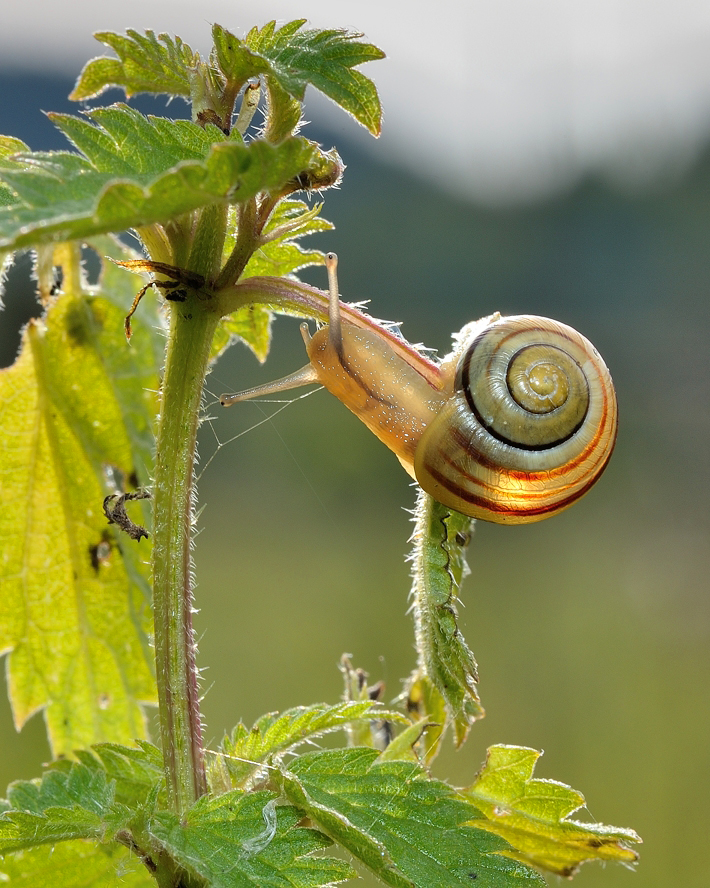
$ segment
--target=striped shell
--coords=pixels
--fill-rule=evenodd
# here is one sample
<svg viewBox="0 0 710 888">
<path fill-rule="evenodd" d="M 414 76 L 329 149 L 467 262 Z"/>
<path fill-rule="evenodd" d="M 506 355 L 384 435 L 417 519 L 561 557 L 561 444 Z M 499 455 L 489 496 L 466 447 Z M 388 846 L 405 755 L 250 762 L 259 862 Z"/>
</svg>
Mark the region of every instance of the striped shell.
<svg viewBox="0 0 710 888">
<path fill-rule="evenodd" d="M 573 504 L 593 485 L 607 464 L 613 450 L 617 427 L 616 399 L 610 375 L 598 352 L 587 339 L 566 325 L 533 315 L 496 318 L 487 327 L 476 329 L 471 342 L 463 347 L 453 382 L 453 393 L 423 434 L 417 446 L 414 463 L 415 476 L 422 488 L 441 503 L 473 517 L 500 523 L 516 524 L 540 520 Z"/>
</svg>

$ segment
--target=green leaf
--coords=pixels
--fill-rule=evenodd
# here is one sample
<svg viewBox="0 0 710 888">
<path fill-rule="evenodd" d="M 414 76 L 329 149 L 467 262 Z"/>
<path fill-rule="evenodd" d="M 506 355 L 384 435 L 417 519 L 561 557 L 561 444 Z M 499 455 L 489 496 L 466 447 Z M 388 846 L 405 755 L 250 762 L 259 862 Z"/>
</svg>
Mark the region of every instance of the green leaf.
<svg viewBox="0 0 710 888">
<path fill-rule="evenodd" d="M 324 253 L 319 250 L 303 250 L 296 240 L 310 234 L 333 230 L 333 224 L 319 216 L 322 207 L 322 203 L 310 208 L 301 200 L 282 200 L 276 208 L 263 232 L 260 245 L 249 260 L 241 279 L 259 275 L 286 276 L 309 266 L 324 264 Z"/>
<path fill-rule="evenodd" d="M 28 151 L 28 146 L 20 140 L 13 137 L 5 136 L 0 136 L 0 158 L 6 158 L 18 153 Z M 16 195 L 7 186 L 0 184 L 0 207 L 12 205 L 16 200 Z"/>
<path fill-rule="evenodd" d="M 415 512 L 414 548 L 411 557 L 413 569 L 412 609 L 414 613 L 418 666 L 410 681 L 414 685 L 424 678 L 442 695 L 454 727 L 456 745 L 462 744 L 473 721 L 484 714 L 476 688 L 478 678 L 475 660 L 458 627 L 456 604 L 461 583 L 468 570 L 465 560 L 465 551 L 473 526 L 471 519 L 441 505 L 424 492 L 420 491 Z M 431 697 L 431 691 L 427 689 L 422 695 Z M 436 718 L 436 712 L 423 713 Z"/>
<path fill-rule="evenodd" d="M 372 133 L 377 135 L 380 131 L 382 113 L 377 91 L 372 81 L 354 68 L 366 62 L 383 58 L 385 54 L 374 45 L 358 41 L 362 35 L 342 30 L 301 30 L 307 20 L 303 19 L 288 23 L 277 30 L 273 21 L 260 29 L 252 29 L 243 42 L 218 25 L 213 30 L 218 61 L 226 78 L 240 84 L 250 77 L 264 75 L 266 80 L 300 101 L 304 99 L 306 86 L 310 83 L 351 114 Z"/>
<path fill-rule="evenodd" d="M 263 190 L 277 189 L 308 167 L 314 152 L 312 145 L 303 138 L 290 138 L 276 147 L 258 139 L 246 146 L 237 140 L 227 140 L 218 127 L 144 116 L 124 105 L 88 112 L 94 124 L 70 115 L 50 115 L 55 123 L 84 153 L 31 153 L 0 162 L 0 177 L 18 197 L 13 205 L 0 208 L 0 247 L 17 247 L 62 240 L 71 240 L 168 221 L 185 213 L 211 204 L 247 200 Z"/>
<path fill-rule="evenodd" d="M 0 136 L 0 157 L 6 157 L 19 152 L 28 151 L 29 149 L 27 145 L 21 140 L 14 137 L 6 136 Z"/>
<path fill-rule="evenodd" d="M 518 888 L 544 885 L 539 876 L 527 867 L 502 855 L 508 848 L 507 844 L 466 823 L 479 813 L 446 784 L 432 779 L 415 763 L 396 761 L 378 761 L 376 751 L 363 748 L 308 753 L 294 760 L 282 774 L 284 792 L 289 800 L 303 811 L 322 830 L 370 868 L 385 883 L 396 887 L 467 886 L 473 883 L 490 888 Z"/>
<path fill-rule="evenodd" d="M 270 310 L 260 305 L 250 305 L 242 308 L 221 320 L 216 330 L 211 346 L 211 361 L 215 359 L 226 350 L 235 338 L 241 339 L 250 348 L 261 363 L 265 361 L 269 353 L 271 341 L 271 327 L 273 316 Z"/>
<path fill-rule="evenodd" d="M 330 845 L 330 841 L 316 830 L 299 826 L 302 816 L 301 812 L 289 806 L 277 806 L 275 793 L 264 791 L 246 794 L 234 791 L 212 799 L 202 798 L 191 809 L 182 823 L 176 815 L 158 812 L 151 820 L 151 833 L 158 839 L 181 866 L 207 880 L 211 888 L 253 888 L 258 885 L 280 888 L 311 888 L 334 885 L 356 875 L 347 863 L 336 859 L 310 855 Z"/>
<path fill-rule="evenodd" d="M 324 254 L 319 250 L 303 250 L 296 239 L 305 235 L 334 229 L 332 223 L 320 217 L 322 203 L 310 208 L 304 201 L 283 198 L 277 205 L 262 233 L 261 244 L 249 260 L 240 280 L 257 275 L 285 276 L 312 265 L 321 265 L 324 261 Z M 213 361 L 228 347 L 233 338 L 237 337 L 250 347 L 259 361 L 264 363 L 270 349 L 272 313 L 266 306 L 250 305 L 222 319 L 213 340 L 211 354 Z M 222 257 L 226 261 L 234 248 L 237 234 L 235 214 L 232 210 Z"/>
<path fill-rule="evenodd" d="M 239 88 L 250 78 L 269 72 L 270 68 L 268 60 L 256 53 L 251 51 L 244 41 L 240 39 L 219 24 L 213 24 L 212 31 L 215 58 L 220 69 L 229 82 Z"/>
<path fill-rule="evenodd" d="M 143 740 L 136 748 L 110 743 L 96 744 L 89 750 L 80 750 L 75 753 L 78 759 L 85 767 L 95 770 L 102 770 L 113 784 L 116 801 L 131 808 L 136 808 L 144 804 L 157 788 L 162 791 L 164 782 L 163 759 L 160 749 Z M 62 765 L 58 763 L 54 766 L 61 770 Z"/>
<path fill-rule="evenodd" d="M 68 768 L 51 768 L 39 780 L 14 782 L 8 789 L 8 802 L 11 808 L 0 815 L 0 853 L 80 838 L 102 839 L 127 826 L 132 816 L 130 809 L 115 803 L 114 786 L 103 769 L 73 762 Z"/>
<path fill-rule="evenodd" d="M 224 740 L 220 752 L 229 775 L 234 785 L 238 785 L 258 769 L 258 764 L 273 756 L 280 756 L 293 751 L 300 745 L 355 723 L 385 720 L 408 725 L 408 720 L 400 713 L 388 710 L 380 705 L 369 701 L 343 702 L 335 705 L 319 704 L 292 708 L 282 713 L 271 713 L 263 716 L 249 729 L 241 722 L 233 731 L 231 737 Z"/>
<path fill-rule="evenodd" d="M 4 878 L 15 888 L 39 888 L 43 886 L 54 888 L 155 888 L 155 883 L 142 863 L 125 848 L 117 844 L 103 845 L 87 840 L 66 841 L 54 846 L 43 846 L 6 855 L 0 863 L 0 879 Z"/>
<path fill-rule="evenodd" d="M 146 637 L 151 625 L 148 578 L 149 542 L 135 543 L 108 526 L 102 511 L 103 498 L 115 490 L 114 483 L 130 486 L 148 483 L 152 462 L 152 429 L 158 384 L 153 324 L 143 324 L 128 347 L 123 332 L 123 318 L 135 292 L 135 277 L 107 262 L 101 284 L 111 290 L 110 300 L 81 286 L 78 246 L 65 244 L 55 252 L 55 260 L 63 266 L 65 290 L 40 321 L 29 322 L 16 364 L 0 372 L 0 498 L 5 506 L 0 514 L 0 648 L 6 652 L 9 694 L 18 730 L 35 711 L 44 707 L 50 742 L 56 756 L 101 740 L 127 742 L 146 734 L 141 702 L 154 702 L 153 656 Z M 123 258 L 131 254 L 107 239 L 97 242 L 97 248 Z"/>
<path fill-rule="evenodd" d="M 509 856 L 565 877 L 571 877 L 583 862 L 591 860 L 614 861 L 630 864 L 636 861 L 637 855 L 627 844 L 641 842 L 637 834 L 632 830 L 570 820 L 569 816 L 586 804 L 583 796 L 565 784 L 551 780 L 532 778 L 536 763 L 542 752 L 525 747 L 498 745 L 489 749 L 485 765 L 472 784 L 464 793 L 488 819 L 471 821 L 473 825 L 505 838 L 515 850 L 507 852 Z"/>
<path fill-rule="evenodd" d="M 114 32 L 98 32 L 94 34 L 95 38 L 115 51 L 119 58 L 99 57 L 88 62 L 81 73 L 70 98 L 79 101 L 97 96 L 110 87 L 123 87 L 128 98 L 139 93 L 166 93 L 170 95 L 190 96 L 190 74 L 199 61 L 199 55 L 179 38 L 163 33 L 156 36 L 153 31 L 147 30 L 144 35 L 132 29 L 127 29 L 125 36 Z"/>
</svg>

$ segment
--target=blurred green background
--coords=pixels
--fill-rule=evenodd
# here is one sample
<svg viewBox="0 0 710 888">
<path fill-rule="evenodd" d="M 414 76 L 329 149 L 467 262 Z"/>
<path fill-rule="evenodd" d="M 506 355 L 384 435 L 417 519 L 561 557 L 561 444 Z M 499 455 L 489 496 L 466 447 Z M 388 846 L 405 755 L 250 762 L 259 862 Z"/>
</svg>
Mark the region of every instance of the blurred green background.
<svg viewBox="0 0 710 888">
<path fill-rule="evenodd" d="M 561 780 L 584 792 L 594 819 L 636 829 L 644 839 L 638 871 L 588 865 L 575 880 L 579 888 L 706 888 L 710 881 L 706 849 L 710 827 L 708 688 L 710 684 L 709 334 L 710 322 L 710 153 L 685 172 L 633 192 L 593 178 L 546 202 L 503 209 L 484 208 L 443 194 L 392 166 L 379 165 L 348 141 L 348 133 L 312 125 L 305 134 L 338 148 L 348 167 L 341 190 L 328 192 L 324 214 L 338 226 L 316 244 L 340 255 L 340 290 L 346 300 L 369 300 L 373 315 L 403 322 L 404 336 L 445 352 L 452 331 L 491 311 L 549 315 L 577 327 L 596 344 L 612 371 L 619 395 L 621 423 L 616 453 L 599 485 L 575 508 L 542 524 L 508 529 L 479 523 L 468 555 L 472 573 L 464 588 L 463 630 L 481 668 L 480 692 L 487 712 L 459 753 L 448 748 L 435 764 L 435 774 L 457 783 L 470 783 L 491 742 L 517 743 L 545 750 L 537 775 Z M 215 743 L 236 721 L 300 703 L 337 700 L 342 690 L 336 662 L 345 650 L 395 697 L 414 663 L 406 554 L 414 492 L 395 458 L 343 407 L 323 390 L 288 406 L 271 421 L 252 428 L 275 408 L 249 402 L 223 412 L 210 396 L 200 452 L 203 466 L 225 440 L 200 481 L 201 511 L 195 558 L 206 737 Z M 72 81 L 7 73 L 0 76 L 0 132 L 22 137 L 37 149 L 63 146 L 37 108 L 64 110 Z M 306 363 L 297 323 L 276 320 L 272 355 L 263 368 L 239 345 L 219 362 L 207 382 L 214 395 L 280 376 Z M 0 783 L 35 775 L 47 754 L 40 715 L 17 736 L 5 701 L 0 726 Z M 4 363 L 14 359 L 18 328 L 35 309 L 24 258 L 11 273 L 1 325 Z M 304 278 L 325 287 L 325 271 L 313 268 Z"/>
</svg>

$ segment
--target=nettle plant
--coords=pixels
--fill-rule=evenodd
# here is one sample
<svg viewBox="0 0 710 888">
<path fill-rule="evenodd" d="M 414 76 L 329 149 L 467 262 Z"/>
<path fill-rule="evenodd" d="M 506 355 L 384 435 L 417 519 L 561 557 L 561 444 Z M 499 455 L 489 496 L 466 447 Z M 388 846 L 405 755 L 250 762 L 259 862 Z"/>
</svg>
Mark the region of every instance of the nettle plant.
<svg viewBox="0 0 710 888">
<path fill-rule="evenodd" d="M 338 302 L 334 257 L 300 247 L 302 236 L 329 229 L 318 203 L 300 199 L 340 182 L 340 157 L 298 134 L 306 85 L 313 84 L 376 135 L 382 114 L 374 84 L 355 68 L 384 54 L 345 30 L 309 30 L 298 20 L 277 29 L 273 22 L 241 39 L 215 25 L 212 55 L 205 61 L 180 39 L 151 33 L 97 34 L 117 55 L 88 62 L 71 97 L 82 101 L 118 85 L 129 97 L 141 92 L 183 97 L 191 103 L 191 121 L 145 116 L 124 104 L 50 117 L 76 150 L 38 154 L 11 136 L 0 139 L 0 246 L 8 263 L 16 250 L 32 249 L 43 316 L 27 325 L 16 364 L 1 372 L 0 629 L 16 726 L 43 709 L 54 760 L 39 779 L 11 784 L 0 817 L 1 873 L 34 885 L 263 886 L 325 886 L 356 878 L 350 858 L 391 886 L 543 885 L 541 870 L 569 877 L 586 860 L 634 862 L 635 832 L 571 819 L 585 799 L 565 784 L 533 777 L 538 751 L 519 746 L 494 746 L 469 786 L 455 789 L 428 771 L 448 729 L 459 746 L 481 713 L 475 661 L 457 626 L 456 605 L 473 515 L 509 521 L 537 518 L 570 504 L 591 482 L 575 475 L 580 464 L 600 472 L 614 443 L 615 417 L 605 369 L 590 345 L 568 328 L 538 319 L 486 319 L 460 333 L 451 357 L 437 364 L 360 311 Z M 203 385 L 211 364 L 237 337 L 265 360 L 274 310 L 328 324 L 307 342 L 309 365 L 271 390 L 320 380 L 363 418 L 426 489 L 418 498 L 413 555 L 413 604 L 418 661 L 401 706 L 386 707 L 360 671 L 343 660 L 346 692 L 340 703 L 298 706 L 237 727 L 216 750 L 203 747 L 192 622 L 191 544 L 196 493 L 193 476 Z M 563 453 L 564 469 L 510 467 L 496 498 L 457 450 L 463 432 L 433 432 L 433 414 L 457 414 L 463 401 L 504 451 L 519 431 L 497 422 L 476 382 L 476 371 L 521 337 L 512 359 L 534 355 L 535 373 L 503 372 L 517 409 L 563 423 L 522 448 L 528 460 L 579 438 L 589 415 L 597 422 L 578 455 Z M 326 262 L 332 278 L 329 294 L 296 280 L 294 271 Z M 102 261 L 98 284 L 89 286 L 81 262 L 87 249 Z M 148 740 L 144 707 L 158 703 L 160 737 Z M 314 748 L 313 740 L 336 730 L 346 735 L 343 748 Z M 561 353 L 560 335 L 573 352 L 559 373 L 544 347 Z M 115 235 L 131 230 L 145 252 L 138 255 Z M 529 495 L 512 496 L 524 474 L 535 482 Z M 566 415 L 567 394 L 559 395 L 559 374 L 578 404 Z M 464 471 L 465 481 L 442 481 L 451 464 Z M 432 444 L 436 458 L 419 456 L 419 438 Z M 539 478 L 568 477 L 549 492 Z M 334 842 L 347 852 L 336 858 L 322 852 Z M 164 297 L 139 300 L 151 288 Z"/>
</svg>

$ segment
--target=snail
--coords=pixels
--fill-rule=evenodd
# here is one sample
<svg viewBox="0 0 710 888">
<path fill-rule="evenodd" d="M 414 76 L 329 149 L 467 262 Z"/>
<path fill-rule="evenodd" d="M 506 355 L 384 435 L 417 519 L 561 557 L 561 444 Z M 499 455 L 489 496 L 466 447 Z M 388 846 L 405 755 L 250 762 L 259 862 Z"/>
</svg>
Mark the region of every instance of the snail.
<svg viewBox="0 0 710 888">
<path fill-rule="evenodd" d="M 325 258 L 329 277 L 329 323 L 311 336 L 305 323 L 301 327 L 310 363 L 286 378 L 233 395 L 221 395 L 222 406 L 316 382 L 334 394 L 394 452 L 405 469 L 432 498 L 465 515 L 507 525 L 539 521 L 568 507 L 589 490 L 605 468 L 613 450 L 617 427 L 616 398 L 610 374 L 598 352 L 584 336 L 562 323 L 536 316 L 502 317 L 497 313 L 467 325 L 454 338 L 454 350 L 437 365 L 396 335 L 372 321 L 342 319 L 336 279 L 337 256 L 331 253 Z"/>
</svg>

